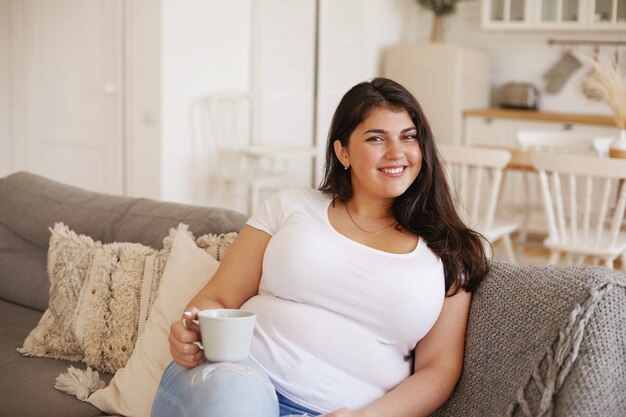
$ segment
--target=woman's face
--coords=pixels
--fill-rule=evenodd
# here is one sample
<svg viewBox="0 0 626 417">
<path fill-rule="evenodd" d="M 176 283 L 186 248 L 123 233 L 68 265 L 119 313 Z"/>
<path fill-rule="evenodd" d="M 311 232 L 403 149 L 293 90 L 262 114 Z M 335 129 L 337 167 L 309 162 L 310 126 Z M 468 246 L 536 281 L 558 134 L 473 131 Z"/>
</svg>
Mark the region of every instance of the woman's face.
<svg viewBox="0 0 626 417">
<path fill-rule="evenodd" d="M 355 129 L 350 136 L 347 147 L 343 147 L 338 139 L 334 143 L 335 153 L 344 166 L 349 165 L 354 195 L 363 194 L 374 198 L 393 199 L 403 194 L 418 176 L 422 162 L 422 153 L 418 141 L 416 128 L 407 111 L 379 108 L 371 111 L 369 115 Z"/>
</svg>

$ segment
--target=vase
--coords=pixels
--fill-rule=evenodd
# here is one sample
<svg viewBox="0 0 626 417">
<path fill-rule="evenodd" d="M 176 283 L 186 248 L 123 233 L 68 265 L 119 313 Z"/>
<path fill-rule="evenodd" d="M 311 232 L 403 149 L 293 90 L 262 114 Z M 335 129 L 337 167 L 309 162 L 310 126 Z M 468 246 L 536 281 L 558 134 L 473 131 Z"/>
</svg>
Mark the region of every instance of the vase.
<svg viewBox="0 0 626 417">
<path fill-rule="evenodd" d="M 441 15 L 434 15 L 433 23 L 432 27 L 431 36 L 431 42 L 443 42 L 444 38 L 445 26 L 445 17 Z"/>
<path fill-rule="evenodd" d="M 609 152 L 609 156 L 613 157 L 622 158 L 626 158 L 626 129 L 621 129 L 618 138 L 611 143 Z"/>
</svg>

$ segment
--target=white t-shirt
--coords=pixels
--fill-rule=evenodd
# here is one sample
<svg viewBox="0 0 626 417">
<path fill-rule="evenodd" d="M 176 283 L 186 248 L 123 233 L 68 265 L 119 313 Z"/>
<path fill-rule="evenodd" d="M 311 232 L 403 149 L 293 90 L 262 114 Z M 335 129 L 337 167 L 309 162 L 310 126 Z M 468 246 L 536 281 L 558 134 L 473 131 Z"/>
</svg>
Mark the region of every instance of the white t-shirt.
<svg viewBox="0 0 626 417">
<path fill-rule="evenodd" d="M 287 188 L 270 197 L 247 223 L 251 226 L 272 235 L 264 256 L 259 292 L 240 308 L 257 313 L 257 321 L 250 357 L 266 371 L 279 392 L 292 401 L 321 413 L 326 413 L 341 407 L 356 409 L 369 404 L 396 386 L 411 374 L 410 352 L 434 324 L 442 308 L 445 292 L 442 262 L 420 238 L 415 250 L 407 254 L 394 254 L 375 249 L 351 240 L 334 229 L 328 220 L 329 196 L 316 190 L 305 188 Z"/>
</svg>

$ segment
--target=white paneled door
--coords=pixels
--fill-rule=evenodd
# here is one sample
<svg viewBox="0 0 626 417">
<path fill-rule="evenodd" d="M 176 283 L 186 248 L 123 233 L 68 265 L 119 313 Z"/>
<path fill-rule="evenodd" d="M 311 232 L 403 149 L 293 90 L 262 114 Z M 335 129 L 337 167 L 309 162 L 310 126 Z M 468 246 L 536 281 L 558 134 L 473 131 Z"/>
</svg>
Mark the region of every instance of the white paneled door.
<svg viewBox="0 0 626 417">
<path fill-rule="evenodd" d="M 123 170 L 122 41 L 123 13 L 121 0 L 23 0 L 12 2 L 12 44 L 14 92 L 14 146 L 16 167 L 46 176 L 53 179 L 95 191 L 119 194 L 123 193 Z"/>
</svg>

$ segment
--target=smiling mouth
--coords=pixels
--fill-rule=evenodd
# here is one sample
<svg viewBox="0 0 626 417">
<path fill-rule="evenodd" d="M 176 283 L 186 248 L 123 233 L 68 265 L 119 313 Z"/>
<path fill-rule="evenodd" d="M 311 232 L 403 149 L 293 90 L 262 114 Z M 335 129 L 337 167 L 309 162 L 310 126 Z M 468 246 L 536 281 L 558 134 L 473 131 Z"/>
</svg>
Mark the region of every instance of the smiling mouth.
<svg viewBox="0 0 626 417">
<path fill-rule="evenodd" d="M 404 171 L 406 167 L 404 166 L 400 166 L 398 167 L 380 168 L 381 169 L 378 169 L 384 173 L 392 175 L 396 175 L 400 174 Z"/>
</svg>

